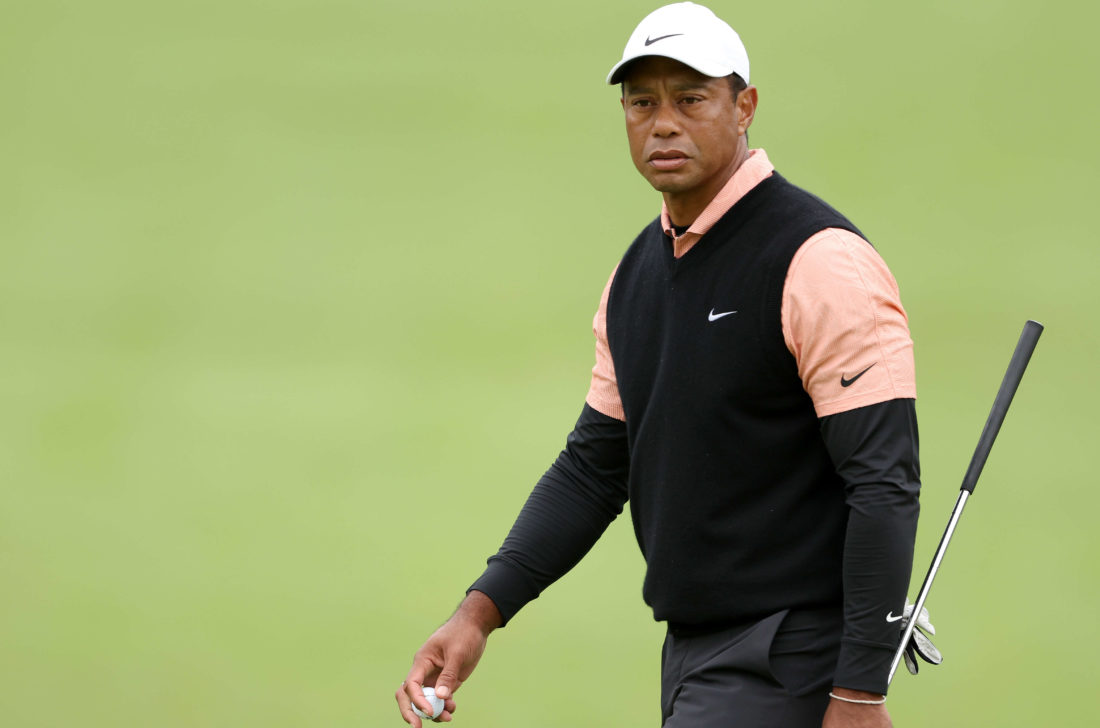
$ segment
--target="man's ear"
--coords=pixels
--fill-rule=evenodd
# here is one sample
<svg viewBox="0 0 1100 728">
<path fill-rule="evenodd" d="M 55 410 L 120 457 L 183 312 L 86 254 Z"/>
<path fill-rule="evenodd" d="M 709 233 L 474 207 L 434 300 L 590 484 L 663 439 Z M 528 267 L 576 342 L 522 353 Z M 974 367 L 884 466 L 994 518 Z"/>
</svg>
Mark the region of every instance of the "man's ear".
<svg viewBox="0 0 1100 728">
<path fill-rule="evenodd" d="M 738 135 L 745 135 L 754 118 L 758 102 L 758 96 L 757 87 L 750 85 L 739 93 L 735 101 L 738 111 Z"/>
</svg>

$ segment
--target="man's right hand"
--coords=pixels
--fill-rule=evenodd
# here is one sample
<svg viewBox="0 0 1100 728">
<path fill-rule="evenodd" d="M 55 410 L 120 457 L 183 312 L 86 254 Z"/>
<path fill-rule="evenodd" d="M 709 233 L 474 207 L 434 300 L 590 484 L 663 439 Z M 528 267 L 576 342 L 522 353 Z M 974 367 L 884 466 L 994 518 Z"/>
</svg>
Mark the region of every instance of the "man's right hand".
<svg viewBox="0 0 1100 728">
<path fill-rule="evenodd" d="M 484 652 L 489 634 L 503 622 L 502 617 L 495 605 L 484 593 L 471 591 L 452 617 L 438 629 L 415 654 L 412 667 L 395 696 L 403 719 L 415 728 L 422 728 L 421 720 L 412 710 L 413 703 L 424 713 L 431 715 L 432 709 L 421 688 L 425 686 L 434 687 L 437 697 L 444 699 L 444 710 L 435 721 L 446 722 L 451 720 L 456 707 L 453 695 L 474 670 Z"/>
</svg>

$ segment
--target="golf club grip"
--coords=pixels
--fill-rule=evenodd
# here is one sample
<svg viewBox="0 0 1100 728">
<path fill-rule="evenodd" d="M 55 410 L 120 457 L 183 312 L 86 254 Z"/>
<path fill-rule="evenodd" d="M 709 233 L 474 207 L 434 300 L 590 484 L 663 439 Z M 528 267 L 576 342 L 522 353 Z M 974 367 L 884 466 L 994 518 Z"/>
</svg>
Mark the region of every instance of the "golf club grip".
<svg viewBox="0 0 1100 728">
<path fill-rule="evenodd" d="M 976 448 L 962 482 L 961 489 L 973 493 L 992 447 L 1044 327 L 1034 320 L 1028 320 L 1025 324 Z"/>
</svg>

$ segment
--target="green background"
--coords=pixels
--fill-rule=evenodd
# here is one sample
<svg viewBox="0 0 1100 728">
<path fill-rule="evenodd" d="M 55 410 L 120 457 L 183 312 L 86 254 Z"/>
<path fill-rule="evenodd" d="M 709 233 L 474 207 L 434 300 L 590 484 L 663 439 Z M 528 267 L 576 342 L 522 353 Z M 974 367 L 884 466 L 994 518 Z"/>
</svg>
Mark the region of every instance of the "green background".
<svg viewBox="0 0 1100 728">
<path fill-rule="evenodd" d="M 4 726 L 402 726 L 392 696 L 419 644 L 447 617 L 500 539 L 580 412 L 592 360 L 591 319 L 606 277 L 631 238 L 658 211 L 659 199 L 629 164 L 616 92 L 601 81 L 651 2 L 477 3 L 315 0 L 97 3 L 4 1 L 0 34 L 0 721 Z M 1099 180 L 1096 9 L 1082 2 L 927 2 L 920 5 L 867 2 L 714 4 L 745 38 L 761 100 L 751 138 L 786 176 L 826 198 L 856 221 L 884 255 L 900 283 L 916 343 L 924 482 L 913 594 L 945 524 L 965 468 L 1024 319 L 1036 318 L 1048 326 L 929 602 L 945 664 L 896 681 L 889 704 L 897 725 L 1094 726 L 1100 543 L 1096 521 L 1098 281 L 1094 213 Z M 458 726 L 657 725 L 659 629 L 640 600 L 642 561 L 623 518 L 580 566 L 493 638 L 481 668 L 459 694 Z"/>
</svg>

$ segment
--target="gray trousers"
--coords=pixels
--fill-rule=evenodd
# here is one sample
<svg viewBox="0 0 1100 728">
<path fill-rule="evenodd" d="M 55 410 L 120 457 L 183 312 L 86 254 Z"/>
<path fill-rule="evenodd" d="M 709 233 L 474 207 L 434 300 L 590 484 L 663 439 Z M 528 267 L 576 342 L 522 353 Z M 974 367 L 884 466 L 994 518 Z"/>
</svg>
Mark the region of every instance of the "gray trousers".
<svg viewBox="0 0 1100 728">
<path fill-rule="evenodd" d="M 662 727 L 668 728 L 820 728 L 838 656 L 842 624 L 841 607 L 821 610 L 785 610 L 754 623 L 711 630 L 669 626 L 662 654 Z"/>
</svg>

